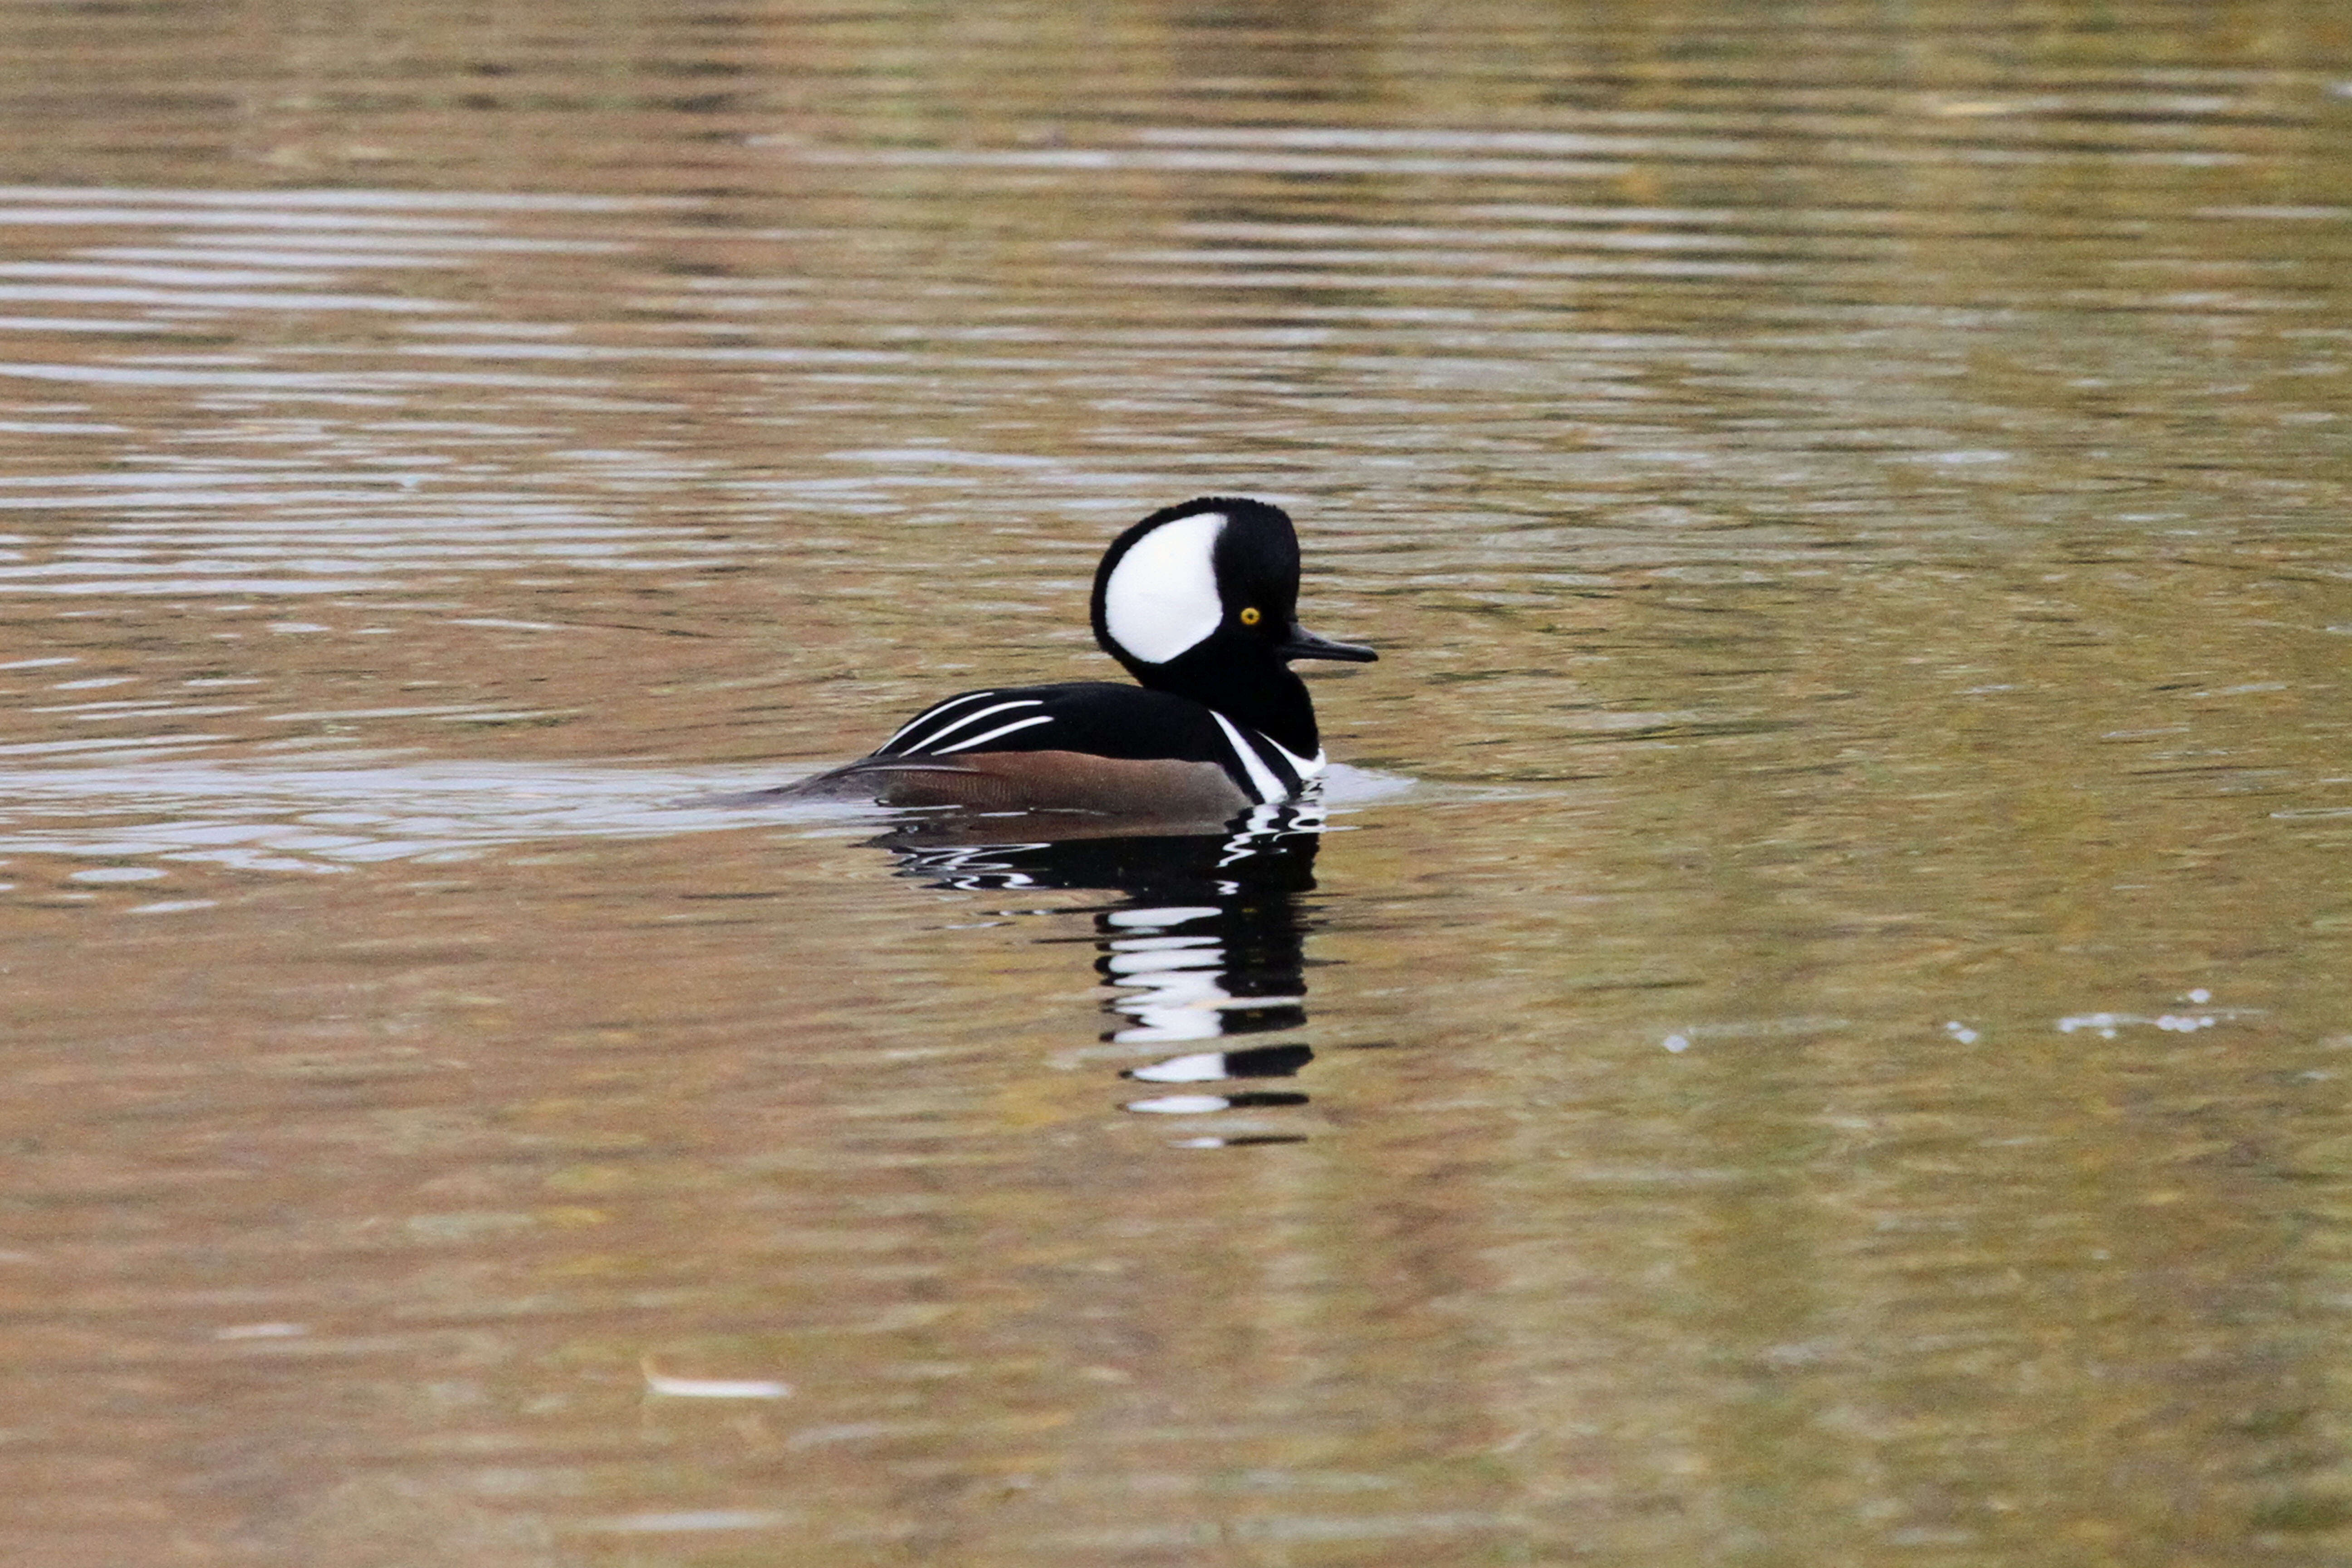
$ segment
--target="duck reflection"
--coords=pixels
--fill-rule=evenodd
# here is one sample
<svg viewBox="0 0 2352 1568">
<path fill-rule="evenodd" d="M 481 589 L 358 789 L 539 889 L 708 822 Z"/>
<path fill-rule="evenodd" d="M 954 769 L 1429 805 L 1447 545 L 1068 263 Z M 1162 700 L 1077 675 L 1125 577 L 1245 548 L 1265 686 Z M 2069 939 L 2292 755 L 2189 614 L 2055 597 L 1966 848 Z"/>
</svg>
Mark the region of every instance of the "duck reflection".
<svg viewBox="0 0 2352 1568">
<path fill-rule="evenodd" d="M 1120 897 L 1092 910 L 1094 968 L 1107 984 L 1105 1042 L 1158 1059 L 1127 1069 L 1121 1077 L 1160 1090 L 1125 1103 L 1139 1114 L 1186 1116 L 1304 1105 L 1306 1093 L 1236 1085 L 1293 1078 L 1315 1058 L 1305 1043 L 1223 1044 L 1302 1028 L 1307 1023 L 1304 941 L 1312 922 L 1300 900 L 1316 887 L 1312 871 L 1325 822 L 1319 805 L 1293 803 L 1257 808 L 1215 833 L 1167 832 L 1019 843 L 972 843 L 985 821 L 940 819 L 914 824 L 873 842 L 898 856 L 900 874 L 941 888 L 997 892 L 1041 889 L 1102 889 Z M 1235 1131 L 1179 1140 L 1197 1147 L 1298 1141 L 1302 1133 Z"/>
</svg>

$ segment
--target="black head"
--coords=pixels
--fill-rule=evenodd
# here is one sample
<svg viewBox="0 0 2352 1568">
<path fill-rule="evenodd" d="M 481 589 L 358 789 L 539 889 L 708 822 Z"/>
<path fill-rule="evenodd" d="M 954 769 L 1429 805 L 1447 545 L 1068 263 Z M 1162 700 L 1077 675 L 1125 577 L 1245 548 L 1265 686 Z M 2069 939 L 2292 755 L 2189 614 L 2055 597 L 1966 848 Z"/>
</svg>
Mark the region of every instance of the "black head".
<svg viewBox="0 0 2352 1568">
<path fill-rule="evenodd" d="M 1370 648 L 1327 640 L 1298 625 L 1299 552 L 1288 515 L 1271 504 L 1244 498 L 1209 497 L 1160 510 L 1129 529 L 1110 544 L 1096 574 L 1090 613 L 1097 641 L 1144 686 L 1190 697 L 1261 731 L 1304 756 L 1318 750 L 1311 701 L 1286 662 L 1304 657 L 1368 663 L 1378 657 Z"/>
</svg>

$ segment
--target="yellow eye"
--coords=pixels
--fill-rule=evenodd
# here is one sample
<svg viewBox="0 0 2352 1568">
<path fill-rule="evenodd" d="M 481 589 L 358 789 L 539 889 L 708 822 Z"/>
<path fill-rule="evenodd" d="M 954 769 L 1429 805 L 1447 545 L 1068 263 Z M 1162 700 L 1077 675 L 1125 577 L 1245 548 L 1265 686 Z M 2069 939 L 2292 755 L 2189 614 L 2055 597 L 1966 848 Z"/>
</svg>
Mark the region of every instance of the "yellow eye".
<svg viewBox="0 0 2352 1568">
<path fill-rule="evenodd" d="M 1254 626 L 1259 624 L 1263 618 L 1260 611 L 1255 606 L 1243 608 L 1239 613 L 1238 618 L 1242 625 L 1248 626 Z"/>
</svg>

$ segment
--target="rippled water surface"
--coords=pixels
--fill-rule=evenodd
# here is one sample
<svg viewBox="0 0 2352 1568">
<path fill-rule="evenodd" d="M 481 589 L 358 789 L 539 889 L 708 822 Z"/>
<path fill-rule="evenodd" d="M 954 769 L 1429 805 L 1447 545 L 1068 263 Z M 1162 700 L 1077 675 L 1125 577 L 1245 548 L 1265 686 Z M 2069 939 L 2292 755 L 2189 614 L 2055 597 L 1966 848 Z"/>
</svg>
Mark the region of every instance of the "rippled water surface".
<svg viewBox="0 0 2352 1568">
<path fill-rule="evenodd" d="M 2352 32 L 2333 6 L 2273 3 L 680 7 L 184 3 L 7 7 L 0 141 L 0 1556 L 33 1563 L 443 1565 L 2335 1563 L 2352 1540 Z M 1301 521 L 1312 625 L 1383 655 L 1313 679 L 1338 775 L 1319 810 L 1265 813 L 1221 836 L 1093 838 L 712 801 L 853 756 L 959 686 L 1097 676 L 1084 589 L 1104 542 L 1145 510 L 1214 491 L 1266 495 Z"/>
</svg>

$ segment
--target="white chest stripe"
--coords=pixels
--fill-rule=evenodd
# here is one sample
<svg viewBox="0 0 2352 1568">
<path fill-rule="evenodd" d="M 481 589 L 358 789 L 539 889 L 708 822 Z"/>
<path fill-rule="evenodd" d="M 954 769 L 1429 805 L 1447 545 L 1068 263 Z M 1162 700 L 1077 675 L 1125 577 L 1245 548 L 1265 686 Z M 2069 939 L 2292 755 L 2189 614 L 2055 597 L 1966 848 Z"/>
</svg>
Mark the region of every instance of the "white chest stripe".
<svg viewBox="0 0 2352 1568">
<path fill-rule="evenodd" d="M 1213 709 L 1209 712 L 1223 731 L 1247 773 L 1260 803 L 1272 803 L 1285 799 L 1290 793 L 1266 765 L 1238 727 L 1223 714 Z"/>
<path fill-rule="evenodd" d="M 1012 722 L 948 746 L 932 748 L 929 754 L 942 755 L 963 751 L 1013 732 L 1054 721 L 1050 715 L 1038 715 Z"/>
<path fill-rule="evenodd" d="M 919 740 L 908 742 L 903 749 L 909 753 L 941 751 L 940 742 L 953 734 L 992 716 L 1022 708 L 1043 707 L 1042 700 L 1024 699 L 1011 700 L 979 709 L 960 716 L 925 735 Z M 967 740 L 950 750 L 973 743 Z"/>
<path fill-rule="evenodd" d="M 1327 766 L 1326 752 L 1319 749 L 1312 759 L 1305 758 L 1290 752 L 1269 737 L 1260 736 L 1265 744 L 1281 753 L 1303 783 L 1321 775 Z"/>
</svg>

